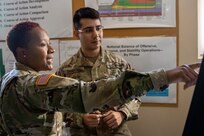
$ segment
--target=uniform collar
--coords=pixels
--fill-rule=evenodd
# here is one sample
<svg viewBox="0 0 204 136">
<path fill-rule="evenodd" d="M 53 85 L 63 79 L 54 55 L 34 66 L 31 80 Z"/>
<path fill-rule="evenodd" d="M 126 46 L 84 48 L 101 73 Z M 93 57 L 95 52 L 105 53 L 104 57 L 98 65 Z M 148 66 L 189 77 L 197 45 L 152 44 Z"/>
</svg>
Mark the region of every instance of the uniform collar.
<svg viewBox="0 0 204 136">
<path fill-rule="evenodd" d="M 102 63 L 105 63 L 105 53 L 106 53 L 104 49 L 101 47 L 100 48 L 100 53 L 95 63 L 94 64 L 85 57 L 84 56 L 82 52 L 81 47 L 77 53 L 77 57 L 78 59 L 77 64 L 79 64 L 79 66 L 97 66 Z"/>
<path fill-rule="evenodd" d="M 19 62 L 15 62 L 14 65 L 14 69 L 17 70 L 27 71 L 27 72 L 31 73 L 40 74 L 38 72 L 27 66 Z"/>
</svg>

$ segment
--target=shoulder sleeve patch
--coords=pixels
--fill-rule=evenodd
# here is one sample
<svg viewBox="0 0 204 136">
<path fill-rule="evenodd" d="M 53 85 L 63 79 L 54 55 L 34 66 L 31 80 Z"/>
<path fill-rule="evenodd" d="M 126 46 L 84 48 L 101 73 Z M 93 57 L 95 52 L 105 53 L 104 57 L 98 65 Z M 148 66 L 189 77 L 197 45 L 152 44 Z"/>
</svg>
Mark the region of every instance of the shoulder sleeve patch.
<svg viewBox="0 0 204 136">
<path fill-rule="evenodd" d="M 41 75 L 37 78 L 36 83 L 36 85 L 40 86 L 41 85 L 47 85 L 49 80 L 53 75 L 54 77 L 54 74 L 45 74 Z"/>
</svg>

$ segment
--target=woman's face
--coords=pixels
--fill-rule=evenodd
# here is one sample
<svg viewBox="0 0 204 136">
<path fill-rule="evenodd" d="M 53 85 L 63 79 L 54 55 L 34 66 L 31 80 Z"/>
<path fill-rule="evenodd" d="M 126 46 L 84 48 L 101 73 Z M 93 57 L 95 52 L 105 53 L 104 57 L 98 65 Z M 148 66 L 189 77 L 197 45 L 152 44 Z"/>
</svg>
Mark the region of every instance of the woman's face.
<svg viewBox="0 0 204 136">
<path fill-rule="evenodd" d="M 46 32 L 41 28 L 36 28 L 31 31 L 31 35 L 32 37 L 28 45 L 28 47 L 25 51 L 24 57 L 26 61 L 25 62 L 26 65 L 37 71 L 51 70 L 53 69 L 53 65 L 54 49 L 51 47 L 50 40 Z"/>
</svg>

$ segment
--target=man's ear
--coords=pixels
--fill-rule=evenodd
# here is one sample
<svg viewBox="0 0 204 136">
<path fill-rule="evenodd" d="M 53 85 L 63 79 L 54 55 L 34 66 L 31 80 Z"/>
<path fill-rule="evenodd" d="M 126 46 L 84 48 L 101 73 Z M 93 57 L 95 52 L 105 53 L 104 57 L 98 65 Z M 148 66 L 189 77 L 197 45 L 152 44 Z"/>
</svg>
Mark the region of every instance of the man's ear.
<svg viewBox="0 0 204 136">
<path fill-rule="evenodd" d="M 27 58 L 27 53 L 26 49 L 19 47 L 16 49 L 16 57 L 17 61 L 22 62 L 26 60 Z"/>
<path fill-rule="evenodd" d="M 74 34 L 77 39 L 79 39 L 79 32 L 76 30 L 74 30 Z"/>
</svg>

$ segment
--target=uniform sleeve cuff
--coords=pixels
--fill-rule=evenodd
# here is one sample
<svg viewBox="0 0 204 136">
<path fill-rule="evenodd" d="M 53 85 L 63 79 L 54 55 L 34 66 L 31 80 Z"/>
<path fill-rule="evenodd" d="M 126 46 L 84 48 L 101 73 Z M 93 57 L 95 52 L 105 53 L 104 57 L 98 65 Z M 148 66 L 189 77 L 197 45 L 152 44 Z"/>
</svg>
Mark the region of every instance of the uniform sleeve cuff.
<svg viewBox="0 0 204 136">
<path fill-rule="evenodd" d="M 164 70 L 165 69 L 161 69 L 157 71 L 153 71 L 149 73 L 150 77 L 152 81 L 153 87 L 154 85 L 154 90 L 159 91 L 163 90 L 165 86 L 166 87 L 168 85 L 168 81 L 166 73 Z"/>
<path fill-rule="evenodd" d="M 73 123 L 71 125 L 72 127 L 76 127 L 83 128 L 84 127 L 83 120 L 83 116 L 82 118 L 83 114 L 79 113 L 74 113 L 73 118 Z"/>
</svg>

